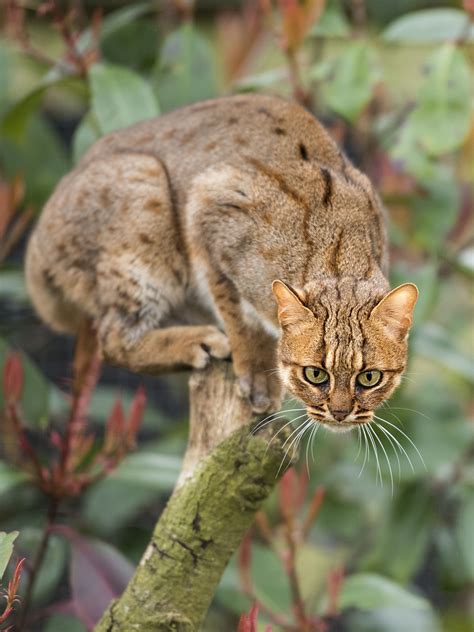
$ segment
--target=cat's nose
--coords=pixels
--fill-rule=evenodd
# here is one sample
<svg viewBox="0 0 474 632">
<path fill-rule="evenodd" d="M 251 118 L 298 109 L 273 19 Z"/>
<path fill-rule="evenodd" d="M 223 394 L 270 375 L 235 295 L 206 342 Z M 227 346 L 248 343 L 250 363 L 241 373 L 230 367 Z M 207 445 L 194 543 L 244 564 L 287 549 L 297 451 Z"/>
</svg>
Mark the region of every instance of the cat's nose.
<svg viewBox="0 0 474 632">
<path fill-rule="evenodd" d="M 349 410 L 333 410 L 329 409 L 332 415 L 337 421 L 341 422 L 349 415 L 351 411 Z"/>
</svg>

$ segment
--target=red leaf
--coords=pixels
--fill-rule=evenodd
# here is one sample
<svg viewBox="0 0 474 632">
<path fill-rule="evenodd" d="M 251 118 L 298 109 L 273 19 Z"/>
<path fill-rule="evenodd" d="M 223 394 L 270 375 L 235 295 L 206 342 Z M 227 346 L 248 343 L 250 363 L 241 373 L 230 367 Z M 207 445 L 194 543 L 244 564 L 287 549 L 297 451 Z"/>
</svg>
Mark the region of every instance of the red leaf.
<svg viewBox="0 0 474 632">
<path fill-rule="evenodd" d="M 113 453 L 117 447 L 121 444 L 125 430 L 125 419 L 122 405 L 120 399 L 117 399 L 114 404 L 107 420 L 104 444 L 104 451 L 107 455 Z"/>
<path fill-rule="evenodd" d="M 23 371 L 21 357 L 19 353 L 15 352 L 10 352 L 7 357 L 4 367 L 3 380 L 3 384 L 5 399 L 11 404 L 15 403 L 20 399 L 23 387 Z"/>
<path fill-rule="evenodd" d="M 127 428 L 127 443 L 128 447 L 133 447 L 135 443 L 135 439 L 142 422 L 143 415 L 146 405 L 146 395 L 144 387 L 140 386 L 137 390 L 129 410 Z"/>
<path fill-rule="evenodd" d="M 248 615 L 246 614 L 242 614 L 239 621 L 237 632 L 257 632 L 257 621 L 258 617 L 259 607 L 256 602 L 252 607 Z"/>
<path fill-rule="evenodd" d="M 54 531 L 63 535 L 68 538 L 72 546 L 71 570 L 70 577 L 72 599 L 77 615 L 90 630 L 94 627 L 111 601 L 123 592 L 134 571 L 132 564 L 116 550 L 106 543 L 86 538 L 80 535 L 72 529 L 64 526 L 55 526 Z"/>
<path fill-rule="evenodd" d="M 286 471 L 279 484 L 278 489 L 279 504 L 281 513 L 284 518 L 292 518 L 295 506 L 295 494 L 297 487 L 297 477 L 294 468 L 292 467 Z"/>
</svg>

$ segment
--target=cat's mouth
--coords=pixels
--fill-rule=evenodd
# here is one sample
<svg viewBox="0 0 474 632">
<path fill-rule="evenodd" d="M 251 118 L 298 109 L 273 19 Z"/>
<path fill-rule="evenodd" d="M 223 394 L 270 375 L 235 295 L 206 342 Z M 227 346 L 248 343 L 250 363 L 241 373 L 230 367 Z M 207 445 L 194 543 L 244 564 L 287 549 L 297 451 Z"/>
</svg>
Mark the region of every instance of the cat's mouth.
<svg viewBox="0 0 474 632">
<path fill-rule="evenodd" d="M 350 415 L 349 419 L 341 421 L 338 421 L 325 415 L 318 411 L 313 411 L 310 407 L 307 410 L 310 418 L 324 426 L 333 432 L 341 433 L 349 431 L 353 429 L 370 423 L 372 416 L 365 415 L 360 417 Z"/>
</svg>

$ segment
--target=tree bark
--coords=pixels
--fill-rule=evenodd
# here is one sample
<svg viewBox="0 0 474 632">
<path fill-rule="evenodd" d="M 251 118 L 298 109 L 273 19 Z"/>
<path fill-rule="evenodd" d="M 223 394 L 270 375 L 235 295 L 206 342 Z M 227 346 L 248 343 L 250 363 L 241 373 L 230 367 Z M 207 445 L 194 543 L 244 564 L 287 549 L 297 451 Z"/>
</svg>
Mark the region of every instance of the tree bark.
<svg viewBox="0 0 474 632">
<path fill-rule="evenodd" d="M 152 632 L 160 631 L 193 632 L 200 629 L 225 567 L 253 520 L 255 514 L 271 491 L 282 472 L 279 468 L 284 457 L 283 444 L 288 433 L 284 430 L 275 437 L 275 424 L 268 424 L 259 434 L 252 435 L 250 423 L 252 417 L 249 405 L 237 395 L 231 365 L 223 362 L 214 364 L 205 371 L 195 372 L 190 379 L 190 436 L 181 474 L 175 489 L 155 528 L 151 540 L 137 569 L 123 595 L 111 604 L 96 627 L 95 632 Z"/>
</svg>

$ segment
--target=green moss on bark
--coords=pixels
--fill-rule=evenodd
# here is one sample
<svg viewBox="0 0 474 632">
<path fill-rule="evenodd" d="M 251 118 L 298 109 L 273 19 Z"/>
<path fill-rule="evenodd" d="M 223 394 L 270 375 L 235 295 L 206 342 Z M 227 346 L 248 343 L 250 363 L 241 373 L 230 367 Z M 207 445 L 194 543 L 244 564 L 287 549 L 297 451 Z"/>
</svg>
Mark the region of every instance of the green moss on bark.
<svg viewBox="0 0 474 632">
<path fill-rule="evenodd" d="M 226 565 L 252 522 L 254 515 L 275 484 L 283 455 L 282 443 L 284 436 L 268 445 L 268 437 L 254 436 L 249 432 L 249 427 L 243 427 L 226 439 L 199 463 L 193 474 L 172 496 L 155 529 L 149 546 L 134 576 L 121 598 L 113 603 L 95 629 L 96 632 L 121 632 L 163 630 L 185 632 L 199 630 Z"/>
</svg>

